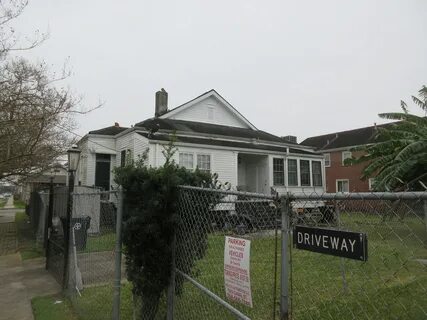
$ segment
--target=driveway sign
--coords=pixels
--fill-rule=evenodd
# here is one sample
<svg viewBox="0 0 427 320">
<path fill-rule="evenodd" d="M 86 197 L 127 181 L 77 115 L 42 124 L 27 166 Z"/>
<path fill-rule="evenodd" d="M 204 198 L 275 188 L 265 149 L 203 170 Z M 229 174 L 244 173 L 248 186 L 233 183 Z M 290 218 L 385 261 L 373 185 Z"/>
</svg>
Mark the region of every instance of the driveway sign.
<svg viewBox="0 0 427 320">
<path fill-rule="evenodd" d="M 308 227 L 302 226 L 295 226 L 293 233 L 293 244 L 295 248 L 305 250 L 358 260 L 367 261 L 368 256 L 367 247 L 367 238 L 366 234 L 362 233 L 344 231 L 321 228 Z"/>
</svg>

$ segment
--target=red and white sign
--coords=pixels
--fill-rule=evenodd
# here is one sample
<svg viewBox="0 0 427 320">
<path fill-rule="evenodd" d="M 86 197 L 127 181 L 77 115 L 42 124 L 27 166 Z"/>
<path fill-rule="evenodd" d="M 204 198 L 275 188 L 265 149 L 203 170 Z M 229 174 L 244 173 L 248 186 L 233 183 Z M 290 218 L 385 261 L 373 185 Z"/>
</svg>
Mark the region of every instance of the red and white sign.
<svg viewBox="0 0 427 320">
<path fill-rule="evenodd" d="M 226 293 L 226 297 L 231 300 L 239 302 L 247 306 L 253 307 L 252 301 L 250 281 L 250 272 L 249 268 L 250 264 L 250 240 L 231 237 L 225 236 L 224 263 L 224 280 Z"/>
</svg>

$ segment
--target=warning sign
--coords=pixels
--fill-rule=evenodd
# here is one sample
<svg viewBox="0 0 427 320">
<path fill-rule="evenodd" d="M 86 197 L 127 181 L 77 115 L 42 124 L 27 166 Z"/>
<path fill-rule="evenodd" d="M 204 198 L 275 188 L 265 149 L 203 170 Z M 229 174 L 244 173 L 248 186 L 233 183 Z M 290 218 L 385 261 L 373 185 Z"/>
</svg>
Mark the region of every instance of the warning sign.
<svg viewBox="0 0 427 320">
<path fill-rule="evenodd" d="M 226 236 L 225 238 L 224 261 L 224 280 L 226 293 L 226 297 L 232 301 L 236 301 L 251 307 L 253 306 L 252 301 L 250 281 L 250 272 L 249 268 L 250 262 L 250 240 L 230 237 Z"/>
</svg>

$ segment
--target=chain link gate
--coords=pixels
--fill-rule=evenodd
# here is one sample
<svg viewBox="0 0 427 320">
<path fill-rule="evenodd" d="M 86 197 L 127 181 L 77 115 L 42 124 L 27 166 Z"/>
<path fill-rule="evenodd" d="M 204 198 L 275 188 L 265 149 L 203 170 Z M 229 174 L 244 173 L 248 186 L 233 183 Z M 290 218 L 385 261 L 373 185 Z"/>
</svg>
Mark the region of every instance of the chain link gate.
<svg viewBox="0 0 427 320">
<path fill-rule="evenodd" d="M 276 197 L 260 194 L 207 189 L 194 187 L 180 187 L 180 197 L 179 204 L 180 222 L 176 238 L 176 272 L 175 276 L 173 304 L 169 303 L 169 315 L 177 319 L 277 319 L 279 311 L 278 303 L 279 299 L 278 289 L 280 266 L 278 254 L 280 246 L 280 207 Z M 226 296 L 226 290 L 224 282 L 224 250 L 226 236 L 241 239 L 250 240 L 250 262 L 249 267 L 252 307 L 233 300 Z"/>
<path fill-rule="evenodd" d="M 292 319 L 427 319 L 427 193 L 423 193 L 367 193 L 295 195 L 291 197 L 290 207 L 291 215 L 290 219 L 291 227 L 300 226 L 359 232 L 367 235 L 368 243 L 368 260 L 364 262 L 293 248 L 290 255 L 291 279 L 290 297 L 291 301 Z"/>
<path fill-rule="evenodd" d="M 50 189 L 49 196 L 49 206 L 47 218 L 47 233 L 46 256 L 46 268 L 53 276 L 62 287 L 64 283 L 64 273 L 65 257 L 66 239 L 64 235 L 64 229 L 61 220 L 63 221 L 66 217 L 67 213 L 68 195 L 68 187 L 56 187 Z"/>
</svg>

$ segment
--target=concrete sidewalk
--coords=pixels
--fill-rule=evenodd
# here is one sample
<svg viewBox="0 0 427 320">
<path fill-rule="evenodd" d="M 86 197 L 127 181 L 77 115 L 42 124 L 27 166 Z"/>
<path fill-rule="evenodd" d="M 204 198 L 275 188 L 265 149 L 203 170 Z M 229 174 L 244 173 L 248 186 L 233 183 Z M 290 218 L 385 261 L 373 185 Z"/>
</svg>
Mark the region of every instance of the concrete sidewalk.
<svg viewBox="0 0 427 320">
<path fill-rule="evenodd" d="M 14 199 L 13 197 L 9 197 L 4 207 L 4 209 L 13 209 L 14 207 Z"/>
<path fill-rule="evenodd" d="M 45 258 L 39 258 L 22 261 L 19 253 L 16 253 L 17 247 L 17 238 L 15 220 L 16 211 L 20 211 L 13 208 L 13 199 L 9 198 L 8 204 L 9 208 L 0 209 L 0 320 L 34 320 L 31 304 L 31 300 L 33 297 L 59 293 L 61 288 L 51 275 L 45 269 Z"/>
<path fill-rule="evenodd" d="M 31 304 L 31 299 L 34 297 L 59 293 L 61 289 L 59 285 L 45 269 L 45 258 L 40 258 L 22 261 L 21 260 L 19 253 L 12 255 L 0 256 L 0 320 L 34 320 Z"/>
</svg>

